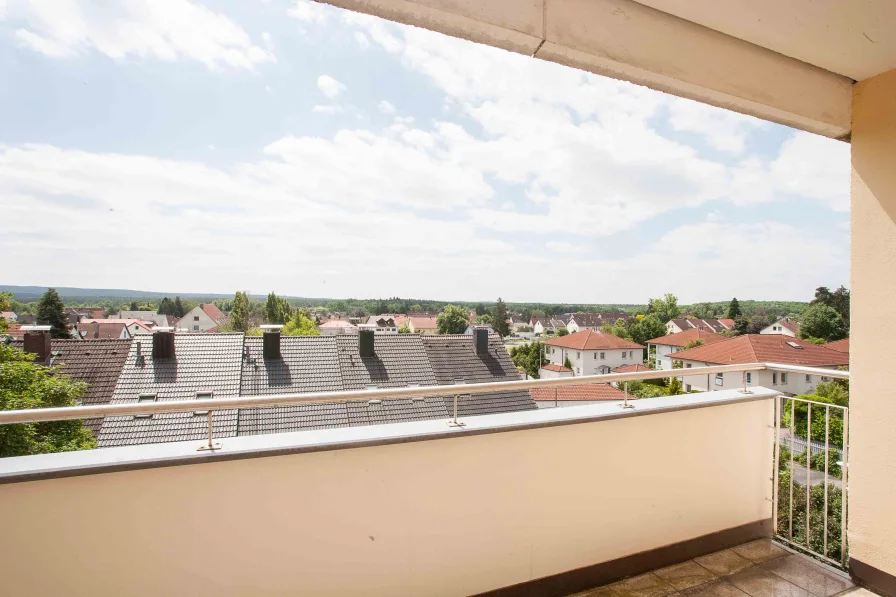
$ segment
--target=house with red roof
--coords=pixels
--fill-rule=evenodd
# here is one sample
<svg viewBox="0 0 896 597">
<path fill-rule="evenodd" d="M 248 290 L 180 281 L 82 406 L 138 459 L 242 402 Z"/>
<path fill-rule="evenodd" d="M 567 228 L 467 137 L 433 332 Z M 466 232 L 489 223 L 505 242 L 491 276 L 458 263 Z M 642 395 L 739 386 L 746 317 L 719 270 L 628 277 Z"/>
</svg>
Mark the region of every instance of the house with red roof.
<svg viewBox="0 0 896 597">
<path fill-rule="evenodd" d="M 749 334 L 675 353 L 674 360 L 681 362 L 684 374 L 690 368 L 703 366 L 756 363 L 771 363 L 820 368 L 837 369 L 849 366 L 849 357 L 846 353 L 781 334 Z M 745 373 L 747 386 L 761 386 L 792 395 L 811 393 L 819 381 L 829 381 L 827 377 L 811 374 L 802 374 L 765 370 Z M 742 388 L 744 384 L 744 373 L 739 372 L 693 375 L 681 375 L 686 391 L 710 391 Z"/>
<path fill-rule="evenodd" d="M 567 358 L 575 376 L 609 373 L 613 369 L 630 363 L 642 363 L 644 346 L 629 340 L 618 337 L 599 330 L 587 329 L 546 341 L 545 358 L 549 363 L 563 366 Z"/>
<path fill-rule="evenodd" d="M 726 340 L 726 337 L 704 328 L 694 327 L 681 332 L 673 333 L 647 341 L 648 356 L 653 356 L 657 370 L 670 370 L 674 367 L 671 355 L 682 350 L 684 346 L 694 343 L 698 340 L 703 346 Z"/>
<path fill-rule="evenodd" d="M 182 317 L 177 323 L 177 328 L 192 332 L 209 332 L 223 325 L 227 321 L 227 317 L 215 304 L 199 304 Z"/>
<path fill-rule="evenodd" d="M 666 325 L 668 334 L 672 334 L 682 332 L 691 329 L 700 329 L 717 333 L 726 330 L 734 329 L 736 322 L 732 319 L 723 318 L 715 319 L 678 318 L 669 320 Z"/>
<path fill-rule="evenodd" d="M 840 340 L 829 342 L 822 345 L 827 348 L 848 354 L 849 354 L 849 338 L 845 338 Z"/>
<path fill-rule="evenodd" d="M 791 318 L 787 317 L 783 317 L 759 331 L 760 334 L 781 334 L 793 337 L 796 337 L 799 331 L 799 326 L 798 322 Z"/>
<path fill-rule="evenodd" d="M 546 363 L 541 366 L 539 370 L 539 378 L 543 379 L 548 378 L 553 378 L 570 377 L 574 376 L 573 370 L 562 365 L 551 363 Z"/>
<path fill-rule="evenodd" d="M 589 384 L 578 386 L 570 386 L 555 388 L 539 388 L 531 389 L 530 393 L 539 408 L 548 408 L 586 405 L 614 401 L 622 402 L 625 392 L 609 384 Z"/>
</svg>

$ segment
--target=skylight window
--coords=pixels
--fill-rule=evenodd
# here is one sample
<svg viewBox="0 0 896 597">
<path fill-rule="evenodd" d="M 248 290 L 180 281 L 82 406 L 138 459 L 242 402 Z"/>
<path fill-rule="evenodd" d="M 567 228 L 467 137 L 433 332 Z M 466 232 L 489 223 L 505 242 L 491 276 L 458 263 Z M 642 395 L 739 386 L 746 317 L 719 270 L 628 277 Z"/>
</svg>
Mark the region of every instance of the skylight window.
<svg viewBox="0 0 896 597">
<path fill-rule="evenodd" d="M 802 349 L 803 347 L 793 341 L 787 341 L 786 344 L 796 349 Z"/>
<path fill-rule="evenodd" d="M 208 399 L 212 399 L 214 397 L 213 392 L 209 391 L 204 392 L 196 392 L 196 400 Z M 194 411 L 194 416 L 204 416 L 208 415 L 209 411 L 205 410 L 203 411 Z"/>
<path fill-rule="evenodd" d="M 139 404 L 144 403 L 157 402 L 157 394 L 153 393 L 147 393 L 145 394 L 139 394 L 137 403 Z M 138 414 L 133 416 L 136 418 L 152 418 L 153 414 Z"/>
</svg>

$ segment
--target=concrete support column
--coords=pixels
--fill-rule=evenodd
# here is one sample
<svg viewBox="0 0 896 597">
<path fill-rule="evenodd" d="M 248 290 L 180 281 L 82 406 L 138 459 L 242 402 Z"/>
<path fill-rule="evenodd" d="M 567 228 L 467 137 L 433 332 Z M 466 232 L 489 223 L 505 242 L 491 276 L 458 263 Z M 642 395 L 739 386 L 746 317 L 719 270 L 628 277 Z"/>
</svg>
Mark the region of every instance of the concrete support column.
<svg viewBox="0 0 896 597">
<path fill-rule="evenodd" d="M 896 69 L 855 84 L 852 104 L 851 257 L 851 289 L 852 293 L 850 357 L 851 379 L 849 499 L 848 532 L 852 573 L 861 581 L 882 593 L 896 595 L 896 367 L 889 349 L 896 332 L 896 175 Z"/>
</svg>

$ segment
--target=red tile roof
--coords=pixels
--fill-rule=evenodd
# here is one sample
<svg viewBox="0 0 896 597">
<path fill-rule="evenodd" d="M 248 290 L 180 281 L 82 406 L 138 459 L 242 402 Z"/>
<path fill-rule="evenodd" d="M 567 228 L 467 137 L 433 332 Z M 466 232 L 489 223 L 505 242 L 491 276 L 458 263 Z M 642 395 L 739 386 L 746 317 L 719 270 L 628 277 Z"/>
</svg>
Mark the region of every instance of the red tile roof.
<svg viewBox="0 0 896 597">
<path fill-rule="evenodd" d="M 831 342 L 821 345 L 830 349 L 849 354 L 849 337 L 841 340 Z"/>
<path fill-rule="evenodd" d="M 410 317 L 409 319 L 412 324 L 413 322 L 414 329 L 438 329 L 437 317 Z"/>
<path fill-rule="evenodd" d="M 219 322 L 226 317 L 224 313 L 214 304 L 201 304 L 200 307 L 210 318 L 216 322 Z"/>
<path fill-rule="evenodd" d="M 632 341 L 620 338 L 602 331 L 598 331 L 591 329 L 587 329 L 547 341 L 545 344 L 553 346 L 582 350 L 617 349 L 643 349 L 643 346 Z"/>
<path fill-rule="evenodd" d="M 848 354 L 788 336 L 776 334 L 761 335 L 757 334 L 750 334 L 729 339 L 725 341 L 686 350 L 670 355 L 675 360 L 685 360 L 719 364 L 738 364 L 758 362 L 769 362 L 805 366 L 833 366 L 848 365 Z"/>
<path fill-rule="evenodd" d="M 125 320 L 90 320 L 86 323 L 83 321 L 75 326 L 81 338 L 101 339 L 106 338 L 120 338 L 123 330 L 126 326 Z"/>
<path fill-rule="evenodd" d="M 530 392 L 534 400 L 538 401 L 553 402 L 555 399 L 555 389 L 556 389 L 556 401 L 584 401 L 623 400 L 625 393 L 609 384 L 589 384 L 580 386 L 568 386 L 556 388 L 540 388 L 531 389 Z"/>
<path fill-rule="evenodd" d="M 646 341 L 650 344 L 654 344 L 681 347 L 688 343 L 699 339 L 703 342 L 703 346 L 726 340 L 730 338 L 713 332 L 697 328 L 692 328 L 682 332 L 671 334 L 656 338 Z"/>
<path fill-rule="evenodd" d="M 572 369 L 556 364 L 544 364 L 541 368 L 546 370 L 558 372 L 571 372 Z"/>
<path fill-rule="evenodd" d="M 612 372 L 617 373 L 642 372 L 640 371 L 654 371 L 651 368 L 639 363 L 634 363 L 630 364 L 623 365 L 612 370 Z"/>
<path fill-rule="evenodd" d="M 25 331 L 20 328 L 23 327 L 19 324 L 8 324 L 8 328 L 4 335 L 8 335 L 10 339 L 19 340 L 24 338 Z"/>
</svg>

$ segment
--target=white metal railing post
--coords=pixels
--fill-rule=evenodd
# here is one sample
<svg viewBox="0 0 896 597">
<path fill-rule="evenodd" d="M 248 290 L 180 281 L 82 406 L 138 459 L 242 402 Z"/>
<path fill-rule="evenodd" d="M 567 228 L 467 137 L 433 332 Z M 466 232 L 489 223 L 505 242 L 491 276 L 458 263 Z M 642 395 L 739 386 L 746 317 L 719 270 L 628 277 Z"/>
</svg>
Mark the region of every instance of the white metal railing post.
<svg viewBox="0 0 896 597">
<path fill-rule="evenodd" d="M 624 409 L 630 409 L 634 408 L 634 405 L 629 404 L 628 399 L 629 394 L 628 393 L 628 384 L 627 380 L 624 384 L 624 399 L 623 403 L 618 406 Z"/>
<path fill-rule="evenodd" d="M 778 513 L 779 487 L 780 449 L 780 426 L 782 417 L 783 401 L 783 397 L 779 395 L 774 398 L 774 461 L 773 484 L 773 533 L 778 535 Z"/>
<path fill-rule="evenodd" d="M 843 409 L 843 432 L 841 458 L 841 479 L 842 483 L 841 492 L 841 566 L 846 567 L 847 551 L 847 522 L 848 510 L 847 505 L 848 501 L 847 497 L 848 489 L 848 471 L 849 467 L 848 458 L 849 413 L 848 409 Z"/>
</svg>

